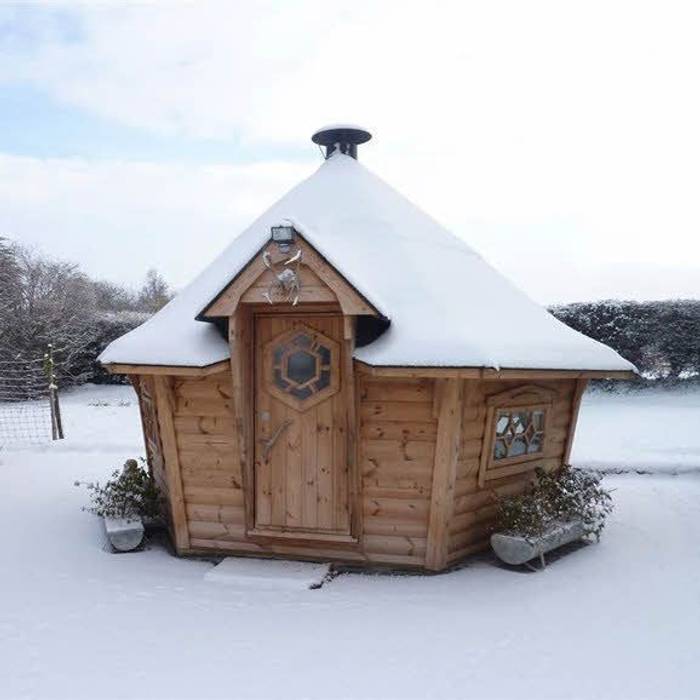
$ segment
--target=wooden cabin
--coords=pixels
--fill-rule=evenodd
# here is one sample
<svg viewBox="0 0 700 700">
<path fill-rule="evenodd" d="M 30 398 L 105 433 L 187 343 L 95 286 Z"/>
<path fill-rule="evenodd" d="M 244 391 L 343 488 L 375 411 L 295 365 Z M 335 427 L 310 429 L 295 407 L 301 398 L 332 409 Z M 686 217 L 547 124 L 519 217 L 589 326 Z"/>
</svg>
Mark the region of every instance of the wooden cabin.
<svg viewBox="0 0 700 700">
<path fill-rule="evenodd" d="M 128 374 L 138 394 L 149 465 L 167 498 L 171 534 L 178 554 L 254 555 L 441 570 L 487 546 L 499 496 L 520 492 L 538 466 L 556 470 L 569 458 L 582 394 L 589 378 L 627 377 L 635 368 L 609 348 L 566 327 L 513 286 L 461 240 L 447 231 L 356 161 L 357 147 L 371 136 L 358 127 L 336 126 L 318 131 L 312 139 L 326 149 L 322 166 L 255 221 L 189 286 L 151 320 L 108 346 L 100 359 L 112 372 Z"/>
</svg>

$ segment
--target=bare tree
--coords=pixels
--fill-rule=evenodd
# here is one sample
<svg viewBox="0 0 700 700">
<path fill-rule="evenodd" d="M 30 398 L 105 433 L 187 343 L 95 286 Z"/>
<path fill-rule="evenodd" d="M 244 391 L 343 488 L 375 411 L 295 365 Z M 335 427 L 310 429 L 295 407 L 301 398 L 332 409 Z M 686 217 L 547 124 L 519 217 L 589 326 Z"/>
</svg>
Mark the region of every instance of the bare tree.
<svg viewBox="0 0 700 700">
<path fill-rule="evenodd" d="M 21 275 L 15 248 L 6 238 L 0 236 L 0 330 L 3 334 L 0 338 L 0 359 L 9 359 L 11 354 L 8 350 L 10 346 L 10 339 L 7 334 L 17 313 L 21 298 Z"/>
<path fill-rule="evenodd" d="M 96 298 L 92 282 L 74 264 L 49 259 L 16 245 L 10 247 L 14 269 L 3 263 L 6 276 L 14 275 L 16 286 L 12 289 L 10 303 L 5 309 L 1 324 L 0 355 L 11 359 L 31 361 L 42 356 L 50 342 L 53 346 L 59 373 L 65 379 L 79 380 L 72 369 L 76 359 L 94 336 L 96 319 Z M 4 295 L 9 296 L 10 292 L 4 291 Z"/>
<path fill-rule="evenodd" d="M 0 361 L 35 363 L 43 356 L 50 342 L 53 347 L 57 373 L 62 384 L 91 380 L 104 381 L 106 375 L 95 359 L 109 342 L 140 324 L 170 300 L 171 293 L 163 277 L 154 270 L 149 270 L 143 287 L 137 292 L 113 282 L 91 280 L 76 264 L 49 258 L 0 237 Z"/>
<path fill-rule="evenodd" d="M 154 313 L 160 309 L 171 300 L 172 294 L 162 275 L 152 268 L 148 270 L 144 284 L 141 289 L 138 297 L 140 310 L 147 311 Z"/>
<path fill-rule="evenodd" d="M 134 311 L 138 310 L 138 300 L 136 295 L 131 290 L 124 286 L 103 280 L 99 280 L 93 282 L 97 308 L 102 311 L 113 312 Z"/>
</svg>

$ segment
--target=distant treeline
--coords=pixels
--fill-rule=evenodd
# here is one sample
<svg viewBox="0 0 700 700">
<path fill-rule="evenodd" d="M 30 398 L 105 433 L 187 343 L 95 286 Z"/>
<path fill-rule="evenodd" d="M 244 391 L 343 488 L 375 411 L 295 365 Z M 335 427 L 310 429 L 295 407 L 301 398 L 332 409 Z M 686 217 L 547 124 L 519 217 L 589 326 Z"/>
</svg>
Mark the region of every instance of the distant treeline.
<svg viewBox="0 0 700 700">
<path fill-rule="evenodd" d="M 636 366 L 642 375 L 640 383 L 660 382 L 669 383 L 700 378 L 700 300 L 673 300 L 641 302 L 608 300 L 595 302 L 574 303 L 552 307 L 550 311 L 559 319 L 571 327 L 613 348 Z"/>
<path fill-rule="evenodd" d="M 106 281 L 90 279 L 76 264 L 54 259 L 0 237 L 0 385 L 3 380 L 2 366 L 15 368 L 42 358 L 49 344 L 53 346 L 59 383 L 63 386 L 91 381 L 100 382 L 123 381 L 119 378 L 111 378 L 95 360 L 109 342 L 142 323 L 171 298 L 171 292 L 160 274 L 154 270 L 149 271 L 142 286 L 137 291 Z"/>
</svg>

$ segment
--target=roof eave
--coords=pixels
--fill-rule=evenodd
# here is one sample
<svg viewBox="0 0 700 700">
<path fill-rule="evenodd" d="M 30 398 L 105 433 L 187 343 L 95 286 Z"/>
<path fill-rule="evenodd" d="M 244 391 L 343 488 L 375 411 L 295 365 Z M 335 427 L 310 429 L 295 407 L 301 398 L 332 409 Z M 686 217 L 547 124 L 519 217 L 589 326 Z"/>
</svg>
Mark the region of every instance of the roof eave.
<svg viewBox="0 0 700 700">
<path fill-rule="evenodd" d="M 372 365 L 360 360 L 355 360 L 361 370 L 373 376 L 398 377 L 409 377 L 414 376 L 444 378 L 484 379 L 488 380 L 499 379 L 530 379 L 534 378 L 565 379 L 576 379 L 581 378 L 596 379 L 635 380 L 639 375 L 633 370 L 594 370 L 572 369 L 553 369 L 503 368 L 499 369 L 482 367 L 432 366 L 407 365 L 403 366 L 394 365 L 390 366 Z"/>
<path fill-rule="evenodd" d="M 230 367 L 230 360 L 223 360 L 203 366 L 195 366 L 151 364 L 109 363 L 102 363 L 107 372 L 111 374 L 138 375 L 198 376 L 207 376 L 221 372 Z"/>
</svg>

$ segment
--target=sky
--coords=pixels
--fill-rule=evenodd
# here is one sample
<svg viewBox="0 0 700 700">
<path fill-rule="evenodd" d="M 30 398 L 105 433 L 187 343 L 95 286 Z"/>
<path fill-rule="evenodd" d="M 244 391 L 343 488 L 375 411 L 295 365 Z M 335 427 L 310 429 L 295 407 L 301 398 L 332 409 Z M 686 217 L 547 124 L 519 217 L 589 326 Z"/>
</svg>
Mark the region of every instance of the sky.
<svg viewBox="0 0 700 700">
<path fill-rule="evenodd" d="M 320 165 L 322 157 L 309 137 L 323 123 L 359 122 L 373 133 L 373 140 L 360 148 L 359 160 L 466 241 L 539 303 L 551 303 L 606 298 L 642 299 L 700 296 L 700 3 L 672 1 L 538 2 L 282 1 L 0 2 L 0 234 L 77 263 L 95 277 L 136 286 L 151 266 L 158 269 L 180 289 L 261 212 Z"/>
</svg>

